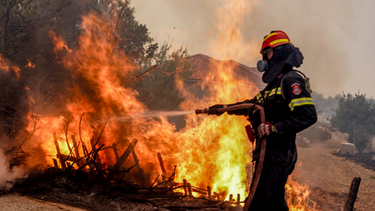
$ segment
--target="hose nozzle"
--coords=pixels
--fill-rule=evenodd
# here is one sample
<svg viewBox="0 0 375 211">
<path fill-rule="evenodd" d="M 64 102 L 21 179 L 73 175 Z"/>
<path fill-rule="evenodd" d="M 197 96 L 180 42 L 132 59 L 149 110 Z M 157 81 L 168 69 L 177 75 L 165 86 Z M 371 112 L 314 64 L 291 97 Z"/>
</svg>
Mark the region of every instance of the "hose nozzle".
<svg viewBox="0 0 375 211">
<path fill-rule="evenodd" d="M 204 108 L 202 109 L 196 109 L 195 112 L 197 114 L 207 114 L 209 109 L 208 108 Z"/>
</svg>

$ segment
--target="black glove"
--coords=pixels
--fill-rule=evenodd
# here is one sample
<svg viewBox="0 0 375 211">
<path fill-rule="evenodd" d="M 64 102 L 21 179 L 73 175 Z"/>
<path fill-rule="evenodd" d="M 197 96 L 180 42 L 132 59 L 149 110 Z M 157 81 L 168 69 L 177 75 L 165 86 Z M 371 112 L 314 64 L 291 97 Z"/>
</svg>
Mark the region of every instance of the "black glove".
<svg viewBox="0 0 375 211">
<path fill-rule="evenodd" d="M 215 115 L 219 116 L 223 114 L 225 112 L 218 112 L 217 109 L 222 108 L 224 108 L 224 105 L 220 104 L 215 104 L 217 105 L 214 105 L 210 107 L 209 106 L 208 115 Z"/>
</svg>

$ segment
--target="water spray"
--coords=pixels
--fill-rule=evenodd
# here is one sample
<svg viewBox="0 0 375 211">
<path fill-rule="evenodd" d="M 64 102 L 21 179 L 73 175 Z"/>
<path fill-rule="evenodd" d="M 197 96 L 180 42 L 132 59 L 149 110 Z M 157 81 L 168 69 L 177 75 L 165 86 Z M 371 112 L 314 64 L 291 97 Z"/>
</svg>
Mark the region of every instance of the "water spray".
<svg viewBox="0 0 375 211">
<path fill-rule="evenodd" d="M 162 116 L 167 117 L 183 116 L 184 115 L 193 113 L 196 111 L 146 111 L 139 114 L 132 116 L 129 117 L 132 118 L 140 117 L 147 118 L 153 118 Z"/>
<path fill-rule="evenodd" d="M 126 116 L 117 115 L 110 118 L 110 122 L 114 121 L 117 122 L 127 122 L 131 120 L 132 119 L 141 118 L 148 119 L 160 117 L 170 117 L 181 116 L 193 113 L 197 111 L 145 111 L 134 115 Z M 104 123 L 105 121 L 106 120 L 101 120 L 97 122 L 93 122 L 90 124 L 97 123 Z"/>
</svg>

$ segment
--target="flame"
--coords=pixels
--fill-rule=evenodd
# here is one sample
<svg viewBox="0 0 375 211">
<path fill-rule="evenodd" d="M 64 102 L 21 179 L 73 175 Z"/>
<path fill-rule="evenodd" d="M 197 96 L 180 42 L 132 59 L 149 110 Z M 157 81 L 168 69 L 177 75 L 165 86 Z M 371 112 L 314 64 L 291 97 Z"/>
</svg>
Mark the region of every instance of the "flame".
<svg viewBox="0 0 375 211">
<path fill-rule="evenodd" d="M 161 116 L 159 120 L 147 120 L 143 118 L 134 118 L 129 121 L 116 118 L 112 121 L 110 116 L 125 117 L 146 112 L 146 107 L 136 99 L 137 92 L 129 87 L 137 67 L 120 48 L 116 48 L 116 29 L 110 28 L 115 20 L 110 20 L 92 13 L 82 17 L 81 34 L 78 39 L 78 45 L 70 49 L 61 37 L 53 32 L 48 33 L 55 44 L 55 53 L 65 50 L 62 59 L 64 66 L 70 70 L 74 79 L 74 88 L 67 97 L 68 101 L 66 108 L 70 115 L 52 114 L 48 116 L 40 116 L 30 113 L 28 131 L 34 131 L 34 135 L 40 144 L 44 154 L 56 157 L 57 149 L 54 143 L 58 143 L 61 154 L 76 154 L 72 151 L 74 134 L 79 145 L 84 145 L 90 150 L 98 139 L 100 131 L 105 127 L 103 135 L 98 143 L 107 146 L 118 143 L 119 155 L 123 152 L 132 140 L 138 139 L 135 149 L 141 168 L 150 174 L 149 181 L 154 180 L 161 172 L 156 154 L 160 152 L 163 157 L 168 176 L 172 174 L 173 166 L 177 165 L 177 174 L 174 181 L 181 183 L 184 178 L 194 186 L 202 188 L 212 185 L 212 191 L 222 194 L 224 198 L 230 194 L 241 194 L 243 200 L 246 195 L 247 176 L 246 167 L 250 161 L 250 145 L 244 130 L 247 120 L 243 117 L 232 116 L 225 114 L 219 117 L 213 116 L 188 116 L 186 128 L 180 132 L 175 132 L 175 126 L 169 123 L 166 118 Z M 208 77 L 204 83 L 210 88 L 211 98 L 198 99 L 183 87 L 183 82 L 176 76 L 176 81 L 186 100 L 181 105 L 182 109 L 188 111 L 215 103 L 232 103 L 240 99 L 252 98 L 258 91 L 257 87 L 248 79 L 239 79 L 234 77 L 233 69 L 237 64 L 230 60 L 226 60 L 222 63 L 217 71 L 218 83 L 211 83 L 214 76 Z M 214 42 L 214 47 L 218 57 L 237 58 L 246 54 L 246 48 L 251 52 L 252 47 L 245 43 L 239 28 L 247 7 L 245 1 L 228 2 L 218 13 L 220 35 Z M 116 161 L 113 151 L 107 150 L 99 154 L 101 161 L 109 165 L 113 165 Z M 52 159 L 46 159 L 47 164 L 52 165 Z M 126 165 L 131 165 L 131 161 L 127 161 Z M 84 153 L 81 146 L 80 155 Z M 109 117 L 108 125 L 104 124 Z M 245 85 L 239 87 L 239 82 Z M 52 134 L 56 133 L 56 140 Z"/>
<path fill-rule="evenodd" d="M 302 211 L 315 210 L 316 208 L 316 204 L 312 208 L 310 204 L 316 203 L 314 202 L 310 202 L 310 199 L 307 197 L 309 196 L 311 192 L 308 186 L 299 184 L 299 183 L 290 179 L 289 179 L 287 184 L 285 186 L 285 191 L 287 198 L 287 203 L 289 207 L 289 210 L 294 211 Z"/>
<path fill-rule="evenodd" d="M 20 68 L 16 66 L 13 66 L 11 67 L 16 76 L 17 79 L 21 78 L 20 77 Z"/>
<path fill-rule="evenodd" d="M 3 58 L 1 54 L 0 55 L 0 70 L 4 70 L 5 72 L 9 72 L 10 69 L 12 69 L 14 73 L 15 74 L 17 79 L 21 78 L 20 77 L 20 68 L 18 66 L 12 65 L 11 64 L 7 59 Z"/>
<path fill-rule="evenodd" d="M 239 192 L 242 196 L 246 196 L 246 180 L 247 176 L 246 167 L 250 161 L 250 146 L 243 128 L 247 123 L 243 117 L 236 118 L 224 116 L 216 123 L 225 126 L 216 128 L 222 134 L 219 140 L 219 144 L 220 148 L 218 152 L 218 158 L 216 164 L 218 168 L 218 172 L 214 178 L 214 188 L 223 189 L 227 189 L 226 192 L 235 194 Z M 212 47 L 217 57 L 226 58 L 238 59 L 249 53 L 250 49 L 253 49 L 243 38 L 240 27 L 243 23 L 246 11 L 250 11 L 253 5 L 247 3 L 244 1 L 227 2 L 217 12 L 218 23 L 216 24 L 219 31 L 219 36 L 212 43 Z M 238 99 L 248 99 L 254 96 L 258 90 L 249 79 L 244 79 L 244 83 L 251 86 L 238 86 L 239 79 L 234 78 L 233 66 L 228 62 L 221 65 L 218 71 L 218 76 L 224 83 L 214 86 L 214 89 L 220 94 L 216 96 L 216 102 L 221 102 L 229 103 L 238 101 Z M 257 4 L 255 1 L 251 4 Z"/>
<path fill-rule="evenodd" d="M 72 71 L 72 74 L 75 78 L 74 90 L 72 91 L 69 102 L 66 108 L 72 115 L 68 118 L 62 116 L 56 117 L 50 116 L 42 117 L 40 124 L 43 129 L 36 131 L 36 135 L 44 141 L 42 148 L 50 155 L 55 155 L 57 152 L 52 135 L 55 131 L 57 135 L 57 139 L 61 149 L 61 153 L 67 155 L 71 154 L 69 147 L 65 142 L 71 143 L 71 134 L 78 138 L 80 134 L 84 145 L 90 150 L 99 138 L 97 133 L 104 127 L 103 121 L 97 121 L 107 119 L 110 115 L 136 113 L 144 110 L 144 106 L 135 99 L 136 92 L 123 86 L 119 76 L 125 76 L 134 71 L 135 66 L 129 62 L 124 53 L 112 48 L 111 34 L 101 28 L 104 22 L 93 14 L 83 17 L 82 27 L 84 35 L 79 38 L 79 47 L 74 51 L 69 49 L 62 38 L 58 36 L 53 32 L 49 33 L 55 45 L 55 52 L 65 49 L 68 53 L 62 60 L 63 64 Z M 131 135 L 131 130 L 136 130 L 136 126 L 123 126 L 114 122 L 110 122 L 106 127 L 107 136 L 114 140 L 111 142 L 102 137 L 100 144 L 111 145 L 119 139 L 121 134 L 120 130 L 128 130 Z M 105 162 L 114 163 L 114 156 L 108 153 L 101 155 Z M 69 136 L 65 136 L 67 124 L 69 127 Z M 80 116 L 85 113 L 83 120 L 80 122 Z M 33 128 L 33 122 L 31 121 L 29 129 Z M 77 130 L 82 126 L 82 134 Z M 82 148 L 81 155 L 83 155 Z"/>
<path fill-rule="evenodd" d="M 3 59 L 1 53 L 0 55 L 0 69 L 5 71 L 8 72 L 9 72 L 9 68 L 8 63 L 4 58 Z"/>
<path fill-rule="evenodd" d="M 64 49 L 69 52 L 72 52 L 67 45 L 62 37 L 56 35 L 56 33 L 52 31 L 49 31 L 49 36 L 52 40 L 54 44 L 54 51 L 56 55 L 59 51 L 65 50 Z"/>
<path fill-rule="evenodd" d="M 28 59 L 27 58 L 28 62 L 26 66 L 25 64 L 25 67 L 34 68 L 35 66 L 35 64 L 33 63 Z"/>
</svg>

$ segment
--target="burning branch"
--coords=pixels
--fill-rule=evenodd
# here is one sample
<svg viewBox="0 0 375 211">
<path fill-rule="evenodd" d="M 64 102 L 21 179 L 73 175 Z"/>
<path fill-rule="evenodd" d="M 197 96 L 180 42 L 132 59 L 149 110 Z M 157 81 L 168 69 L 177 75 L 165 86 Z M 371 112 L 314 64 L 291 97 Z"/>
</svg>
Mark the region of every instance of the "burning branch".
<svg viewBox="0 0 375 211">
<path fill-rule="evenodd" d="M 158 175 L 158 176 L 155 180 L 153 184 L 151 185 L 150 190 L 151 191 L 159 186 L 164 187 L 168 186 L 169 185 L 175 186 L 172 184 L 170 184 L 174 181 L 176 168 L 177 167 L 175 164 L 174 169 L 172 175 L 166 180 L 162 182 L 157 184 L 158 185 L 153 186 L 159 177 L 161 175 Z"/>
</svg>

